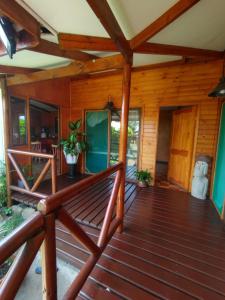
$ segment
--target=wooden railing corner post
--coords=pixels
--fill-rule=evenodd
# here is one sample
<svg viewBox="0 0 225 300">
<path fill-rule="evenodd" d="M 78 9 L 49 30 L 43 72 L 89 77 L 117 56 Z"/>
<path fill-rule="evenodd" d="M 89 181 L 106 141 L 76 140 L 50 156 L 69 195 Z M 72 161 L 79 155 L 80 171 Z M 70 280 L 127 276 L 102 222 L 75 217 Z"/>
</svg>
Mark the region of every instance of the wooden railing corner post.
<svg viewBox="0 0 225 300">
<path fill-rule="evenodd" d="M 55 217 L 56 219 L 55 213 L 50 213 L 44 217 L 45 219 L 45 227 L 46 233 L 45 238 L 41 247 L 42 272 L 42 288 L 43 300 L 53 300 L 57 299 L 57 278 L 56 255 L 56 242 L 55 221 Z"/>
</svg>

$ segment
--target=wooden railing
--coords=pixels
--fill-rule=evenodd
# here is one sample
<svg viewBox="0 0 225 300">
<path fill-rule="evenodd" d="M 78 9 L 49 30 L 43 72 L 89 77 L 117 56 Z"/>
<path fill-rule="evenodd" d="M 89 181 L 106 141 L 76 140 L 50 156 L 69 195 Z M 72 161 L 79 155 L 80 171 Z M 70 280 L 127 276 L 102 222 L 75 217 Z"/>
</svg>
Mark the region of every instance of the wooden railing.
<svg viewBox="0 0 225 300">
<path fill-rule="evenodd" d="M 8 149 L 7 151 L 8 157 L 16 172 L 20 180 L 22 181 L 24 188 L 14 185 L 10 184 L 10 188 L 11 190 L 23 193 L 37 197 L 42 199 L 48 197 L 46 196 L 48 195 L 37 192 L 36 191 L 40 185 L 42 181 L 49 169 L 50 168 L 51 168 L 52 190 L 53 195 L 55 193 L 57 189 L 56 184 L 56 158 L 54 155 L 37 152 L 25 151 L 18 150 L 12 149 Z M 14 155 L 27 156 L 33 158 L 33 157 L 38 158 L 46 159 L 46 163 L 38 177 L 34 183 L 32 187 L 30 187 Z"/>
<path fill-rule="evenodd" d="M 25 222 L 20 226 L 13 232 L 3 240 L 0 241 L 0 266 L 7 259 L 25 243 L 25 245 L 22 250 L 20 249 L 11 267 L 5 276 L 1 284 L 0 289 L 0 299 L 14 299 L 15 296 L 22 282 L 34 259 L 43 241 L 45 236 L 44 225 L 44 218 L 41 213 L 37 212 L 30 220 Z"/>
<path fill-rule="evenodd" d="M 123 209 L 121 201 L 118 201 L 118 194 L 124 169 L 123 163 L 120 163 L 96 175 L 91 176 L 52 195 L 47 198 L 41 200 L 38 205 L 39 212 L 29 221 L 21 226 L 12 234 L 0 243 L 0 262 L 2 262 L 13 253 L 13 251 L 26 241 L 30 248 L 23 248 L 30 252 L 28 260 L 24 265 L 22 272 L 16 272 L 19 267 L 14 265 L 0 287 L 0 299 L 2 295 L 8 295 L 13 296 L 5 299 L 10 299 L 14 297 L 38 249 L 43 239 L 42 251 L 43 299 L 57 299 L 56 262 L 56 241 L 55 222 L 57 218 L 70 232 L 73 237 L 80 242 L 83 246 L 89 250 L 90 256 L 78 274 L 65 294 L 64 299 L 75 299 L 89 275 L 115 231 L 122 222 L 121 212 Z M 66 202 L 92 185 L 108 177 L 115 172 L 117 172 L 109 202 L 106 211 L 103 223 L 98 240 L 96 245 L 92 240 L 63 207 Z M 16 276 L 16 284 L 12 290 L 8 291 L 13 284 Z M 113 219 L 114 210 L 116 203 L 117 204 L 116 215 Z M 20 266 L 24 261 L 24 255 L 20 260 Z M 33 247 L 31 241 L 34 243 Z"/>
</svg>

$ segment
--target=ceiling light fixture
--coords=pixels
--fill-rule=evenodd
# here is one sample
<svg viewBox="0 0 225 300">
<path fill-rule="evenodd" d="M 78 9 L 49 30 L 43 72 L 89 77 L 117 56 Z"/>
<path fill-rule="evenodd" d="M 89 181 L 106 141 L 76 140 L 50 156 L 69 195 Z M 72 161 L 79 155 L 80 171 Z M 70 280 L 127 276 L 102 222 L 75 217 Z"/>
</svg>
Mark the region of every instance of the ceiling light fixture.
<svg viewBox="0 0 225 300">
<path fill-rule="evenodd" d="M 223 62 L 223 66 L 222 77 L 221 77 L 219 82 L 215 88 L 207 95 L 210 97 L 225 97 L 225 62 Z"/>
<path fill-rule="evenodd" d="M 10 20 L 5 17 L 0 17 L 0 38 L 2 41 L 10 58 L 12 59 L 14 53 L 15 54 L 16 52 L 16 33 Z"/>
</svg>

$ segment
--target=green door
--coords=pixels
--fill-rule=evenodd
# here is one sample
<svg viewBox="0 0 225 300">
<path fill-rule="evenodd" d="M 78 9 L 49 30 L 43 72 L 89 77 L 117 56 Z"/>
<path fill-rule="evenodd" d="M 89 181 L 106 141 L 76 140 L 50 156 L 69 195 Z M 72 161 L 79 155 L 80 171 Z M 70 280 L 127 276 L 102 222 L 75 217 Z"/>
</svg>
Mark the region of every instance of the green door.
<svg viewBox="0 0 225 300">
<path fill-rule="evenodd" d="M 220 130 L 219 135 L 218 146 L 216 163 L 215 172 L 214 184 L 213 191 L 213 200 L 220 214 L 222 213 L 224 200 L 225 200 L 225 104 L 223 104 L 222 109 L 220 125 Z"/>
<path fill-rule="evenodd" d="M 86 153 L 86 173 L 97 173 L 107 168 L 109 164 L 108 157 L 109 159 L 109 147 L 108 143 L 109 137 L 108 139 L 109 129 L 109 115 L 108 111 L 86 111 L 86 138 L 88 145 L 88 150 Z"/>
</svg>

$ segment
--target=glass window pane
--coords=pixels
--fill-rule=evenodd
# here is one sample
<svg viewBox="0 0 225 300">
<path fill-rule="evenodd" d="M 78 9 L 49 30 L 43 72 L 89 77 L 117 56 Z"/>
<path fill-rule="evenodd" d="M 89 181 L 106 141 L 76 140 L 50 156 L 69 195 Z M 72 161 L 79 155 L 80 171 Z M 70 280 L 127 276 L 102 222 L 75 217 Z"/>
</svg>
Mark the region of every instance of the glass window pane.
<svg viewBox="0 0 225 300">
<path fill-rule="evenodd" d="M 27 139 L 26 118 L 26 101 L 24 100 L 13 97 L 11 97 L 10 100 L 10 112 L 11 126 L 11 130 L 10 135 L 11 145 L 23 145 L 27 143 Z"/>
</svg>

